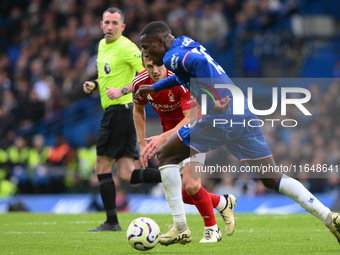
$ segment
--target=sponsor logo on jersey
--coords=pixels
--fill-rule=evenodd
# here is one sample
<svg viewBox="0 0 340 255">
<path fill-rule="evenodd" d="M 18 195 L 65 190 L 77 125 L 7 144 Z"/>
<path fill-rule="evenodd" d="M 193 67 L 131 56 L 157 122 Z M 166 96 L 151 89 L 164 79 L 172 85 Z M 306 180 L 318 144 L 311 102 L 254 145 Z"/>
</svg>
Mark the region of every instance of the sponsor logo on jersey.
<svg viewBox="0 0 340 255">
<path fill-rule="evenodd" d="M 181 101 L 179 101 L 174 104 L 156 104 L 152 102 L 150 102 L 153 107 L 163 112 L 173 111 L 175 109 L 181 107 Z"/>
</svg>

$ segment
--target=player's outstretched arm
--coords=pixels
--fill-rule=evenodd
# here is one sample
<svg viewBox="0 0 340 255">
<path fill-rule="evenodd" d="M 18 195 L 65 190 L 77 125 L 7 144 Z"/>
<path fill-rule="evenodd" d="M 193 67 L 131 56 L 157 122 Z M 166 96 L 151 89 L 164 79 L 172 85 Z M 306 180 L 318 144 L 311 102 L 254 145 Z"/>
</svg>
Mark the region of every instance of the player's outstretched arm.
<svg viewBox="0 0 340 255">
<path fill-rule="evenodd" d="M 180 86 L 176 78 L 176 75 L 172 75 L 155 83 L 152 85 L 144 85 L 140 86 L 136 94 L 137 94 L 137 97 L 141 100 L 146 98 L 146 94 L 153 94 L 158 92 L 162 90 L 178 86 Z"/>
<path fill-rule="evenodd" d="M 153 85 L 141 85 L 138 89 L 136 93 L 137 96 L 139 100 L 141 100 L 146 99 L 146 95 L 148 94 L 152 94 L 156 93 L 154 88 Z"/>
</svg>

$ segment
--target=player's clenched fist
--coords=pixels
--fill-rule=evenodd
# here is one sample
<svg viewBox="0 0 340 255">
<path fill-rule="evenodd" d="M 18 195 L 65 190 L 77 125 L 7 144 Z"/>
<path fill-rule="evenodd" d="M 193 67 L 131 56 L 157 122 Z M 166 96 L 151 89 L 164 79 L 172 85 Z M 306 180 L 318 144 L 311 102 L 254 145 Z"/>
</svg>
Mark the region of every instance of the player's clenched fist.
<svg viewBox="0 0 340 255">
<path fill-rule="evenodd" d="M 155 89 L 154 89 L 153 85 L 141 85 L 137 91 L 136 93 L 137 97 L 141 100 L 146 99 L 146 94 L 153 94 L 155 93 Z"/>
<path fill-rule="evenodd" d="M 91 92 L 93 91 L 98 87 L 98 83 L 95 81 L 86 81 L 83 85 L 83 91 L 87 94 L 93 93 Z"/>
</svg>

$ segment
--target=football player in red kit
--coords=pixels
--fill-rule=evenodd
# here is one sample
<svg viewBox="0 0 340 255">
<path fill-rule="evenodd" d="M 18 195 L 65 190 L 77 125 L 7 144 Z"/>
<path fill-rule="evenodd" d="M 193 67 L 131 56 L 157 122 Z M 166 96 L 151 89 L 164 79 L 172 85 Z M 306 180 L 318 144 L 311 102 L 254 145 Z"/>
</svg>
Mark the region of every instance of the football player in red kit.
<svg viewBox="0 0 340 255">
<path fill-rule="evenodd" d="M 164 65 L 158 66 L 143 56 L 143 63 L 146 69 L 137 75 L 132 82 L 133 100 L 135 104 L 133 113 L 140 151 L 140 160 L 144 168 L 147 167 L 148 159 L 154 156 L 157 150 L 167 141 L 170 136 L 183 126 L 202 117 L 196 100 L 184 86 L 179 86 L 169 89 L 163 90 L 160 92 L 152 95 L 148 94 L 146 99 L 142 100 L 138 99 L 135 93 L 141 85 L 147 84 L 151 84 L 174 74 L 171 71 L 167 70 Z M 195 154 L 195 157 L 188 158 L 182 161 L 180 169 L 183 187 L 182 192 L 184 202 L 188 204 L 194 204 L 200 213 L 204 221 L 204 236 L 200 242 L 217 242 L 221 240 L 222 235 L 216 223 L 213 208 L 217 208 L 226 224 L 226 231 L 229 236 L 233 233 L 235 224 L 233 213 L 236 200 L 234 196 L 230 194 L 220 196 L 208 192 L 202 187 L 200 178 L 192 178 L 190 175 L 190 164 L 192 168 L 197 164 L 204 165 L 205 153 Z M 160 118 L 163 129 L 163 133 L 159 135 L 146 138 L 145 133 L 145 105 L 149 102 Z M 167 245 L 182 241 L 170 238 L 168 243 L 166 240 L 160 243 Z"/>
</svg>

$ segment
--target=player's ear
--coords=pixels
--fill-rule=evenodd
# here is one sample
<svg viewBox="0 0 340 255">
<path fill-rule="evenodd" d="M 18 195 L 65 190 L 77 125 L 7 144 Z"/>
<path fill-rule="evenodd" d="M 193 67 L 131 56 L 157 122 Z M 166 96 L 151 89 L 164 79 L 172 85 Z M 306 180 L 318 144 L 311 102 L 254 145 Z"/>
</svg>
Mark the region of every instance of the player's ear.
<svg viewBox="0 0 340 255">
<path fill-rule="evenodd" d="M 125 30 L 126 24 L 124 23 L 123 22 L 121 32 L 123 32 Z"/>
<path fill-rule="evenodd" d="M 100 21 L 100 27 L 103 32 L 103 21 Z"/>
</svg>

